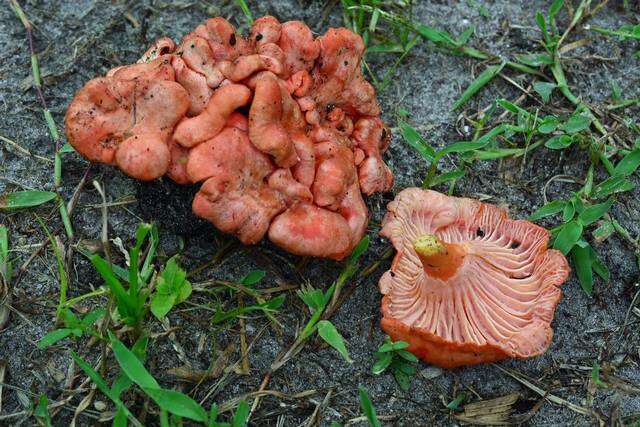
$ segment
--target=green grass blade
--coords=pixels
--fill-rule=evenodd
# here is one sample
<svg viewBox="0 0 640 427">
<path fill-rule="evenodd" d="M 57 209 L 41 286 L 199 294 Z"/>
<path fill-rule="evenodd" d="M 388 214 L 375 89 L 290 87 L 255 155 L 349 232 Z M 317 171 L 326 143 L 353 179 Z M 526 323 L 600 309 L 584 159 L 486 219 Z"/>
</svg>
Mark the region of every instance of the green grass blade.
<svg viewBox="0 0 640 427">
<path fill-rule="evenodd" d="M 123 372 L 135 383 L 142 388 L 156 389 L 160 389 L 161 387 L 152 375 L 146 369 L 140 359 L 110 332 L 109 335 L 114 355 Z"/>
<path fill-rule="evenodd" d="M 208 419 L 208 415 L 204 408 L 190 397 L 178 391 L 158 388 L 143 388 L 143 391 L 157 403 L 159 407 L 177 416 L 186 418 L 203 423 Z"/>
<path fill-rule="evenodd" d="M 617 164 L 614 169 L 614 176 L 628 176 L 634 173 L 640 166 L 640 148 L 637 148 L 629 153 L 622 159 Z"/>
<path fill-rule="evenodd" d="M 345 360 L 349 363 L 353 363 L 353 361 L 350 357 L 343 338 L 342 336 L 331 322 L 323 320 L 318 323 L 318 335 L 322 338 L 330 345 L 340 353 Z"/>
<path fill-rule="evenodd" d="M 367 393 L 364 388 L 360 385 L 359 390 L 360 402 L 363 412 L 369 423 L 370 427 L 382 427 L 377 417 L 375 409 Z"/>
<path fill-rule="evenodd" d="M 556 238 L 554 244 L 554 248 L 561 251 L 564 255 L 568 254 L 578 241 L 582 235 L 583 227 L 580 221 L 573 220 L 565 224 L 560 231 Z"/>
<path fill-rule="evenodd" d="M 7 210 L 25 208 L 37 206 L 48 202 L 56 198 L 56 193 L 54 192 L 38 190 L 28 190 L 24 191 L 19 191 L 7 194 L 0 197 L 0 210 L 7 209 Z"/>
<path fill-rule="evenodd" d="M 505 65 L 505 61 L 500 64 L 491 66 L 484 70 L 467 88 L 463 93 L 459 99 L 453 104 L 452 110 L 456 110 L 466 103 L 469 99 L 479 91 L 487 84 L 497 75 L 501 72 Z"/>
<path fill-rule="evenodd" d="M 116 302 L 121 316 L 124 318 L 131 316 L 134 308 L 131 303 L 129 295 L 115 275 L 108 263 L 103 258 L 96 254 L 91 257 L 90 259 L 92 263 L 105 282 L 109 287 L 116 298 Z"/>
<path fill-rule="evenodd" d="M 581 285 L 581 286 L 586 293 L 590 295 L 592 293 L 594 280 L 593 277 L 592 265 L 589 246 L 584 248 L 578 245 L 577 245 L 570 251 L 573 259 L 575 271 Z"/>
<path fill-rule="evenodd" d="M 244 0 L 234 0 L 237 5 L 241 10 L 245 16 L 250 26 L 251 25 L 252 25 L 254 21 L 253 17 L 247 4 Z"/>
<path fill-rule="evenodd" d="M 250 407 L 246 401 L 242 400 L 239 404 L 234 415 L 231 426 L 234 427 L 246 427 L 248 422 L 249 414 Z"/>
</svg>

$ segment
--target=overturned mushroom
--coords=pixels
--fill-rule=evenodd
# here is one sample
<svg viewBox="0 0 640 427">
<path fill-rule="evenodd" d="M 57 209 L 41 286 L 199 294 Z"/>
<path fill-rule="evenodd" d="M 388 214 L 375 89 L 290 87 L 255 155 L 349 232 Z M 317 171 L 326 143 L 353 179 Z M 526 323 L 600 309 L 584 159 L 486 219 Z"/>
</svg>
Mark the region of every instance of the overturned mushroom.
<svg viewBox="0 0 640 427">
<path fill-rule="evenodd" d="M 550 326 L 561 292 L 558 286 L 566 280 L 569 270 L 566 259 L 559 251 L 547 249 L 549 234 L 545 229 L 523 220 L 510 220 L 503 209 L 470 199 L 449 197 L 433 191 L 412 188 L 404 190 L 389 204 L 381 235 L 390 239 L 398 252 L 391 267 L 380 279 L 380 290 L 384 295 L 382 303 L 382 327 L 393 339 L 409 342 L 408 350 L 428 362 L 447 368 L 493 361 L 511 357 L 524 358 L 543 354 L 550 344 L 553 332 Z"/>
<path fill-rule="evenodd" d="M 390 141 L 390 133 L 379 118 L 380 112 L 373 87 L 362 76 L 360 62 L 365 47 L 362 38 L 346 29 L 332 29 L 317 39 L 302 21 L 281 22 L 269 15 L 255 20 L 248 37 L 243 36 L 223 17 L 210 19 L 185 36 L 178 45 L 166 37 L 157 40 L 135 64 L 116 67 L 102 77 L 90 81 L 77 93 L 68 110 L 65 121 L 68 141 L 88 160 L 115 165 L 133 178 L 149 180 L 166 175 L 180 184 L 203 183 L 191 206 L 195 214 L 208 220 L 221 230 L 233 234 L 246 244 L 258 243 L 267 233 L 274 243 L 295 254 L 340 259 L 348 255 L 365 233 L 369 214 L 361 196 L 390 190 L 393 182 L 392 173 L 381 158 Z"/>
</svg>

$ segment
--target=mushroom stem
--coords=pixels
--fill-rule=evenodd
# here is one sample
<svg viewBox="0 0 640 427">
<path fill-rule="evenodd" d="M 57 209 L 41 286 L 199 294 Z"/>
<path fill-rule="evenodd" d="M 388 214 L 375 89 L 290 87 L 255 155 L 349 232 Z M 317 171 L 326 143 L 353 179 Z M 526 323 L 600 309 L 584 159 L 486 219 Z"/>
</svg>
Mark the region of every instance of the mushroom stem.
<svg viewBox="0 0 640 427">
<path fill-rule="evenodd" d="M 425 273 L 433 277 L 446 280 L 453 276 L 461 265 L 467 252 L 464 246 L 459 244 L 444 242 L 435 235 L 431 234 L 426 234 L 417 238 L 414 242 L 414 249 L 422 263 Z"/>
</svg>

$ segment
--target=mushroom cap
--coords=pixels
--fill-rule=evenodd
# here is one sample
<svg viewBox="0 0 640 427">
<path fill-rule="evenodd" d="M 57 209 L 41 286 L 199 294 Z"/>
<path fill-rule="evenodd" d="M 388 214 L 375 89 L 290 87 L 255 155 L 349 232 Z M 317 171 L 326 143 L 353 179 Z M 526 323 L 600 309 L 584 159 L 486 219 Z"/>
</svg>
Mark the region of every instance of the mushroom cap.
<svg viewBox="0 0 640 427">
<path fill-rule="evenodd" d="M 267 232 L 275 244 L 290 252 L 301 255 L 341 259 L 348 255 L 365 234 L 369 216 L 362 196 L 391 189 L 393 175 L 381 158 L 391 138 L 380 116 L 374 88 L 363 78 L 360 63 L 366 45 L 360 36 L 345 28 L 331 29 L 319 38 L 301 21 L 280 22 L 270 15 L 255 20 L 246 38 L 222 17 L 209 19 L 184 36 L 178 45 L 166 37 L 157 40 L 135 64 L 114 67 L 104 77 L 92 80 L 79 90 L 67 111 L 65 122 L 68 141 L 88 160 L 114 165 L 130 176 L 145 181 L 167 176 L 178 183 L 202 185 L 191 205 L 194 214 L 211 222 L 221 231 L 235 235 L 245 244 L 257 244 Z"/>
<path fill-rule="evenodd" d="M 383 221 L 381 235 L 390 239 L 397 251 L 392 267 L 381 278 L 379 284 L 383 296 L 381 326 L 393 339 L 409 342 L 408 350 L 427 362 L 446 368 L 489 362 L 511 357 L 524 358 L 543 354 L 550 345 L 553 333 L 550 324 L 561 293 L 558 286 L 566 280 L 569 270 L 567 261 L 559 251 L 546 249 L 550 232 L 528 221 L 509 219 L 503 209 L 471 199 L 451 197 L 429 190 L 410 188 L 402 191 L 388 206 L 388 212 Z M 424 265 L 414 245 L 422 236 L 432 236 L 449 247 L 444 253 L 448 258 L 443 270 L 434 272 L 433 265 Z"/>
</svg>

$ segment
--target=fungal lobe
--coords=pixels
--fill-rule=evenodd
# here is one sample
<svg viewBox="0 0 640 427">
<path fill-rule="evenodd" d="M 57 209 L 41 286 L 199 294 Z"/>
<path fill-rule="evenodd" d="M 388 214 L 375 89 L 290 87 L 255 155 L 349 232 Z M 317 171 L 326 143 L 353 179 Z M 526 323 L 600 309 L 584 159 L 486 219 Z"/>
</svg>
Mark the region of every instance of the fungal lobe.
<svg viewBox="0 0 640 427">
<path fill-rule="evenodd" d="M 379 115 L 374 89 L 362 76 L 360 62 L 365 47 L 361 37 L 346 29 L 332 29 L 317 39 L 302 21 L 281 22 L 267 15 L 254 21 L 247 38 L 236 31 L 232 24 L 220 17 L 208 19 L 176 44 L 166 36 L 153 43 L 137 63 L 115 67 L 104 76 L 91 80 L 77 92 L 67 111 L 65 123 L 69 143 L 88 160 L 114 165 L 130 176 L 145 181 L 167 176 L 180 184 L 201 184 L 192 204 L 194 214 L 211 222 L 221 231 L 235 235 L 245 244 L 257 243 L 267 234 L 275 244 L 295 254 L 340 259 L 348 255 L 365 233 L 369 213 L 361 195 L 390 190 L 393 176 L 381 157 L 391 138 Z"/>
</svg>

